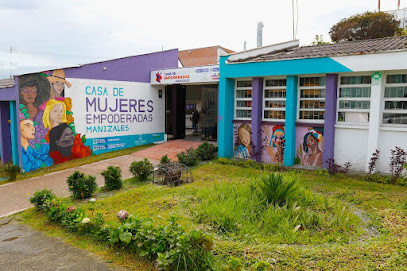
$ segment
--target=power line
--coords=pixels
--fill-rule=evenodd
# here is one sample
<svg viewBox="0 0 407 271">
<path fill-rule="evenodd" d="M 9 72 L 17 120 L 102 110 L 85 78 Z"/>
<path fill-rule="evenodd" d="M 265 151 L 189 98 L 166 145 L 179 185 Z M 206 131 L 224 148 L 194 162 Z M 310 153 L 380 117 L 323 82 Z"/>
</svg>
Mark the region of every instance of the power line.
<svg viewBox="0 0 407 271">
<path fill-rule="evenodd" d="M 95 56 L 89 56 L 79 55 L 63 54 L 47 53 L 37 52 L 33 52 L 17 50 L 14 47 L 12 50 L 16 53 L 35 55 L 41 55 L 58 56 L 74 57 L 91 58 L 97 58 L 104 59 L 107 57 Z M 0 51 L 4 51 L 9 52 L 11 49 L 4 49 L 0 48 Z"/>
</svg>

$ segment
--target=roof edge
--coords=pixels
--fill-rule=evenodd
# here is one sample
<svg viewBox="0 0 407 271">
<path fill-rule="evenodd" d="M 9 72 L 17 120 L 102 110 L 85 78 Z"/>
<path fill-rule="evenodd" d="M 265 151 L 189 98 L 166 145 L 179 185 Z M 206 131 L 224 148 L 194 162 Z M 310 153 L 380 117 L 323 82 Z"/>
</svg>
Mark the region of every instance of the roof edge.
<svg viewBox="0 0 407 271">
<path fill-rule="evenodd" d="M 256 57 L 262 55 L 271 53 L 283 50 L 295 48 L 299 47 L 299 40 L 293 40 L 285 42 L 270 45 L 252 49 L 244 51 L 231 54 L 227 61 L 228 62 L 233 62 Z"/>
</svg>

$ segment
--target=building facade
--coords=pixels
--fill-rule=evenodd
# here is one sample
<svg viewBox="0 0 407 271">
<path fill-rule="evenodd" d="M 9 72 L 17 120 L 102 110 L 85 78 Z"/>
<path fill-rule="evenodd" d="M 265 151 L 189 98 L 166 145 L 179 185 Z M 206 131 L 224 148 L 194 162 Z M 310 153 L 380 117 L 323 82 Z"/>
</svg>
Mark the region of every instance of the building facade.
<svg viewBox="0 0 407 271">
<path fill-rule="evenodd" d="M 380 151 L 378 170 L 382 172 L 389 172 L 391 150 L 397 147 L 407 149 L 407 61 L 407 37 L 393 37 L 381 39 L 302 47 L 295 41 L 269 46 L 221 57 L 220 61 L 218 135 L 219 153 L 221 157 L 249 158 L 264 162 L 282 162 L 287 166 L 298 164 L 309 166 L 326 167 L 330 158 L 341 164 L 350 162 L 353 170 L 366 171 L 372 155 L 376 150 Z"/>
</svg>

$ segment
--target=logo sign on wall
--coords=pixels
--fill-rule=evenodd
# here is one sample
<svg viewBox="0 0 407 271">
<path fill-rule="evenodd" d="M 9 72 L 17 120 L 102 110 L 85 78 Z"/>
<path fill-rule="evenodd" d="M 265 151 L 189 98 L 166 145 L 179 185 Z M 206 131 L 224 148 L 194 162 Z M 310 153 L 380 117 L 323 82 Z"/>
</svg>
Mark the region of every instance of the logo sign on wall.
<svg viewBox="0 0 407 271">
<path fill-rule="evenodd" d="M 87 136 L 87 143 L 91 148 L 95 154 L 141 145 L 164 140 L 164 129 L 165 125 L 164 112 L 164 99 L 159 99 L 158 90 L 147 83 L 142 83 L 115 81 L 79 79 L 72 78 L 68 80 L 72 83 L 72 87 L 66 90 L 68 97 L 74 97 L 74 101 L 72 105 L 72 111 L 75 112 L 75 128 L 77 132 Z"/>
<path fill-rule="evenodd" d="M 200 83 L 215 82 L 219 81 L 219 65 L 211 65 L 209 66 L 204 66 L 189 68 L 183 68 L 162 70 L 152 71 L 151 76 L 150 83 L 153 85 L 169 84 L 190 83 Z"/>
</svg>

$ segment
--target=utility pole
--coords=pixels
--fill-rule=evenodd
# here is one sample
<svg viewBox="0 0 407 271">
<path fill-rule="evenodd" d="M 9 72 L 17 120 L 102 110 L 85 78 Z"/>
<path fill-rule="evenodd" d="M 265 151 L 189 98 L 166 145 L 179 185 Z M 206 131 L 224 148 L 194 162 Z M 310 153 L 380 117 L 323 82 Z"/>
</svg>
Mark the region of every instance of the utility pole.
<svg viewBox="0 0 407 271">
<path fill-rule="evenodd" d="M 380 13 L 380 0 L 378 0 L 378 10 Z"/>
</svg>

